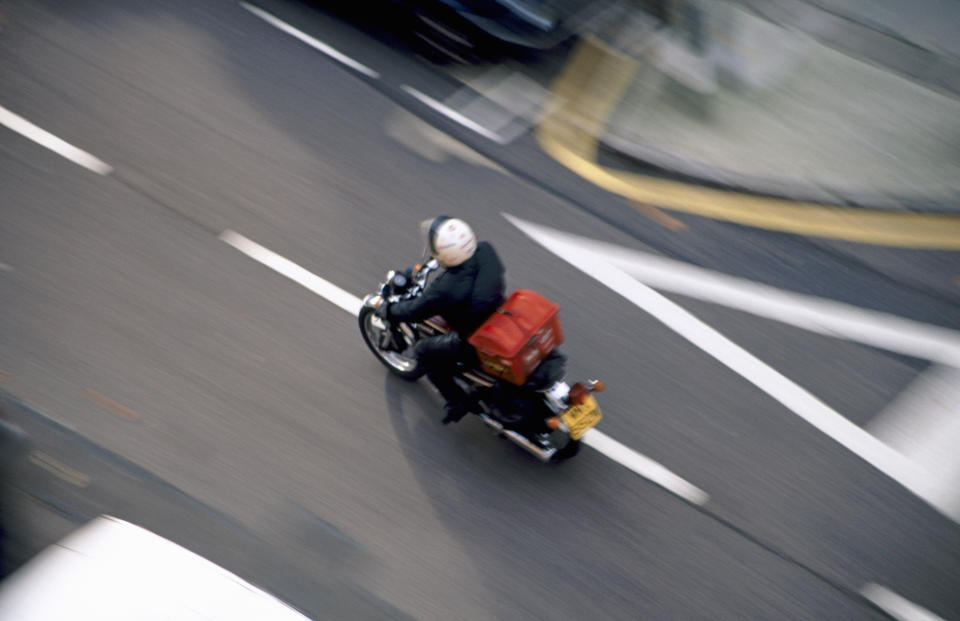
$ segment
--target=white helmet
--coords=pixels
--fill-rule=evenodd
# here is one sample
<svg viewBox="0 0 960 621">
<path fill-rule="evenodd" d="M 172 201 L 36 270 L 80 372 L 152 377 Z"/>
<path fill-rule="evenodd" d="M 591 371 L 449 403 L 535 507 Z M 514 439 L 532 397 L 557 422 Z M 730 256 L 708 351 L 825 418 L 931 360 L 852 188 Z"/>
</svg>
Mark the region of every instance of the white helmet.
<svg viewBox="0 0 960 621">
<path fill-rule="evenodd" d="M 421 230 L 424 235 L 427 247 L 434 258 L 444 267 L 452 267 L 462 264 L 473 256 L 477 245 L 477 238 L 470 226 L 462 220 L 444 215 L 421 222 Z"/>
</svg>

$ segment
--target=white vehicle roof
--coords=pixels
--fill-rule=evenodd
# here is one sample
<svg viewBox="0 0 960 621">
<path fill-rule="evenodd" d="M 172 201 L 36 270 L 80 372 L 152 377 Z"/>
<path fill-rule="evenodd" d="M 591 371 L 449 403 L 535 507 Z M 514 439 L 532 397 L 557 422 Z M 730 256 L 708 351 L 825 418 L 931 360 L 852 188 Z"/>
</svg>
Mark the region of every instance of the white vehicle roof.
<svg viewBox="0 0 960 621">
<path fill-rule="evenodd" d="M 0 584 L 0 618 L 4 621 L 178 621 L 246 620 L 310 621 L 306 617 L 288 605 L 208 560 L 139 526 L 108 516 L 101 516 L 46 549 Z"/>
</svg>

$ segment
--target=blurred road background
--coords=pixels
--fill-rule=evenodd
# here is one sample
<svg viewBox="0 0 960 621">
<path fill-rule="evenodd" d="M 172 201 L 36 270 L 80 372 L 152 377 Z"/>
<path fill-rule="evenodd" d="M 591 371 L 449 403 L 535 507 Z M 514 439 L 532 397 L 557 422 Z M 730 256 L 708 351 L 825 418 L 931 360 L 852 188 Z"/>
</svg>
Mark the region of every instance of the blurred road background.
<svg viewBox="0 0 960 621">
<path fill-rule="evenodd" d="M 710 4 L 576 5 L 579 35 L 546 52 L 444 61 L 391 11 L 372 1 L 331 6 L 300 0 L 227 1 L 5 0 L 0 6 L 0 392 L 4 419 L 29 437 L 4 439 L 3 572 L 101 512 L 137 522 L 212 559 L 316 618 L 517 619 L 883 619 L 894 613 L 876 584 L 943 619 L 960 619 L 960 391 L 960 220 L 955 4 L 888 3 L 874 14 L 857 2 Z M 419 260 L 418 221 L 444 212 L 463 217 L 501 252 L 511 288 L 533 288 L 560 303 L 571 379 L 604 378 L 602 431 L 706 492 L 707 502 L 692 504 L 591 449 L 559 467 L 546 467 L 469 420 L 443 428 L 439 398 L 426 386 L 392 379 L 364 347 L 351 314 L 222 242 L 223 231 L 236 231 L 358 297 L 372 291 L 385 272 Z M 749 352 L 781 379 L 759 380 L 640 303 L 589 275 L 598 265 L 642 281 L 730 340 L 723 353 Z"/>
</svg>

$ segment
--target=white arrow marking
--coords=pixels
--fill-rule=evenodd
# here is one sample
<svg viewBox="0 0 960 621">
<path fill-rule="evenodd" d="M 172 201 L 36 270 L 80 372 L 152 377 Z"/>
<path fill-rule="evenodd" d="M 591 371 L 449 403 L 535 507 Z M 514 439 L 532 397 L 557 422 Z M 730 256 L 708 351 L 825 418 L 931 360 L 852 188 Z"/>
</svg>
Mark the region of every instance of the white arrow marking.
<svg viewBox="0 0 960 621">
<path fill-rule="evenodd" d="M 788 292 L 781 289 L 726 275 L 671 259 L 559 231 L 538 227 L 556 241 L 587 250 L 596 258 L 619 268 L 649 286 L 718 304 L 836 338 L 854 341 L 906 355 L 960 367 L 960 332 L 814 296 Z M 524 226 L 535 226 L 524 222 Z"/>
<path fill-rule="evenodd" d="M 899 621 L 944 621 L 942 618 L 882 586 L 870 583 L 861 590 L 861 594 L 880 608 Z"/>
<path fill-rule="evenodd" d="M 635 304 L 698 347 L 743 377 L 796 414 L 954 520 L 960 522 L 960 516 L 928 472 L 878 440 L 796 384 L 684 309 L 607 261 L 605 257 L 570 242 L 569 237 L 554 230 L 504 214 L 507 219 L 523 232 L 550 251 Z"/>
<path fill-rule="evenodd" d="M 920 466 L 937 475 L 934 484 L 939 487 L 939 496 L 953 514 L 960 514 L 960 423 L 960 369 L 935 365 L 923 372 L 870 422 L 866 429 L 874 436 Z"/>
</svg>

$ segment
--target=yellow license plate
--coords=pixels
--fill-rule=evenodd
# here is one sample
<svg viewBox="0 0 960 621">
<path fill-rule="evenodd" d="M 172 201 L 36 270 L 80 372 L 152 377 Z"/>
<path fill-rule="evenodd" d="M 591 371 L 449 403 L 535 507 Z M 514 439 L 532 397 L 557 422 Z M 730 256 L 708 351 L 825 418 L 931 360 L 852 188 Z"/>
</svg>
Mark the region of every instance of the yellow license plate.
<svg viewBox="0 0 960 621">
<path fill-rule="evenodd" d="M 568 428 L 571 439 L 578 440 L 591 428 L 597 425 L 602 418 L 600 409 L 593 395 L 587 395 L 586 399 L 583 404 L 572 406 L 561 414 L 562 419 Z"/>
</svg>

